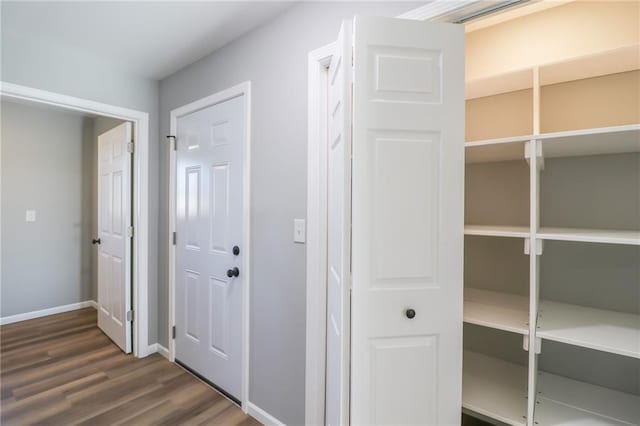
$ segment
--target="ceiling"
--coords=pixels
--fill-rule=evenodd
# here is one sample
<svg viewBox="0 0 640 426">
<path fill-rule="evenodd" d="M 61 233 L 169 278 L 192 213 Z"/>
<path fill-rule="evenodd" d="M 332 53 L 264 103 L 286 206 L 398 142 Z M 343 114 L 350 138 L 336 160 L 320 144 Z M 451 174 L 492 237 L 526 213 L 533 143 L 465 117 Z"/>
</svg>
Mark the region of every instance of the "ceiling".
<svg viewBox="0 0 640 426">
<path fill-rule="evenodd" d="M 161 79 L 196 61 L 273 18 L 293 5 L 292 1 L 270 2 L 266 1 L 190 2 L 177 1 L 167 2 L 87 2 L 15 2 L 1 1 L 2 33 L 9 32 L 18 37 L 45 40 L 92 52 L 137 75 L 154 79 Z"/>
</svg>

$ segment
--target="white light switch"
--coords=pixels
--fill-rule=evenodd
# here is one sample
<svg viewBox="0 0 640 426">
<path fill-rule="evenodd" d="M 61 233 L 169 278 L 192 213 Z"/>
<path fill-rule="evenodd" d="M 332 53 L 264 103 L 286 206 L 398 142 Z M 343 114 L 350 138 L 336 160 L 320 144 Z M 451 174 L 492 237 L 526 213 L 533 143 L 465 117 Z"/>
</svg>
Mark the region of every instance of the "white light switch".
<svg viewBox="0 0 640 426">
<path fill-rule="evenodd" d="M 305 243 L 306 229 L 306 223 L 304 219 L 294 219 L 294 242 L 299 243 Z"/>
<path fill-rule="evenodd" d="M 34 210 L 26 210 L 26 213 L 25 218 L 26 222 L 35 222 L 36 220 L 36 211 Z"/>
</svg>

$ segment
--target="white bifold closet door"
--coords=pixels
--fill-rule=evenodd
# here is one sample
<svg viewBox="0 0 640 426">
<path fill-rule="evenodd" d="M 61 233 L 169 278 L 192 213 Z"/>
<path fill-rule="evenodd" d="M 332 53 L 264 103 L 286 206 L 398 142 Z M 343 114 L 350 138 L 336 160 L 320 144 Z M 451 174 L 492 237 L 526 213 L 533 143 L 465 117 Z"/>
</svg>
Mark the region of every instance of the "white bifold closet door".
<svg viewBox="0 0 640 426">
<path fill-rule="evenodd" d="M 461 413 L 463 289 L 464 86 L 464 30 L 458 25 L 384 18 L 357 18 L 343 27 L 329 77 L 329 118 L 328 233 L 327 424 L 382 425 L 459 425 Z M 349 378 L 349 393 L 341 385 Z M 342 350 L 340 358 L 331 351 Z"/>
<path fill-rule="evenodd" d="M 126 314 L 131 308 L 131 228 L 132 223 L 131 206 L 132 191 L 131 187 L 132 155 L 128 149 L 128 143 L 132 141 L 132 123 L 124 123 L 98 136 L 98 172 L 99 176 L 98 193 L 98 219 L 99 241 L 98 270 L 98 327 L 126 353 L 132 352 L 131 325 L 133 319 Z"/>
</svg>

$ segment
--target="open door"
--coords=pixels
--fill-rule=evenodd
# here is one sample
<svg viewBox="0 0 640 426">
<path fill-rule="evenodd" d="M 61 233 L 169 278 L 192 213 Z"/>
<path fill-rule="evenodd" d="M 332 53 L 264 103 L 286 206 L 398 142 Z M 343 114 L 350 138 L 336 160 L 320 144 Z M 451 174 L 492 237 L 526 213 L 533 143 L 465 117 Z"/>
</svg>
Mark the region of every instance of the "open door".
<svg viewBox="0 0 640 426">
<path fill-rule="evenodd" d="M 345 425 L 349 423 L 349 357 L 350 279 L 351 163 L 351 92 L 352 64 L 351 60 L 352 40 L 352 23 L 346 20 L 341 27 L 333 56 L 329 67 L 328 86 L 328 133 L 327 230 L 327 315 L 326 334 L 327 338 L 325 420 L 326 425 Z"/>
<path fill-rule="evenodd" d="M 356 17 L 353 24 L 353 57 L 350 51 L 347 26 L 343 27 L 329 78 L 329 146 L 327 382 L 326 413 L 327 424 L 381 425 L 460 425 L 461 418 L 463 292 L 464 79 L 464 29 L 459 25 L 395 19 Z M 350 394 L 344 394 L 344 388 L 333 382 L 350 377 Z M 332 352 L 337 349 L 350 356 L 350 363 Z M 343 338 L 350 333 L 350 348 Z M 351 289 L 349 309 L 348 281 Z M 352 104 L 347 102 L 352 89 Z"/>
<path fill-rule="evenodd" d="M 98 173 L 99 177 L 98 192 L 98 222 L 99 238 L 95 241 L 99 246 L 98 267 L 98 327 L 126 353 L 132 352 L 131 325 L 132 321 L 131 308 L 131 246 L 133 233 L 131 209 L 131 183 L 132 155 L 129 143 L 132 142 L 132 124 L 126 122 L 98 136 Z"/>
</svg>

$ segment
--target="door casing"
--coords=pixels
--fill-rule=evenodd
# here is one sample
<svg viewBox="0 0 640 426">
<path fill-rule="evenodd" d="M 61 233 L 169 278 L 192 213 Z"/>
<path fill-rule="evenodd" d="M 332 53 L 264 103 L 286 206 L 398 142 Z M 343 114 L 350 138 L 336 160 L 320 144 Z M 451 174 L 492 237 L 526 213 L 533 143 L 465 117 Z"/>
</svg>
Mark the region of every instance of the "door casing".
<svg viewBox="0 0 640 426">
<path fill-rule="evenodd" d="M 251 153 L 251 137 L 250 132 L 251 114 L 251 81 L 246 81 L 235 86 L 172 110 L 170 114 L 170 135 L 168 139 L 170 145 L 170 216 L 168 240 L 170 257 L 169 268 L 169 322 L 168 326 L 169 346 L 169 360 L 175 363 L 175 341 L 172 337 L 172 330 L 175 323 L 175 279 L 176 247 L 173 243 L 173 233 L 176 229 L 176 164 L 175 137 L 178 118 L 199 110 L 215 105 L 240 96 L 244 98 L 244 120 L 245 124 L 243 146 L 243 184 L 242 193 L 243 210 L 242 215 L 243 237 L 242 245 L 243 249 L 243 259 L 241 267 L 244 287 L 242 305 L 242 351 L 241 406 L 245 414 L 249 409 L 248 389 L 249 385 L 249 307 L 251 282 L 250 263 L 251 250 L 250 239 L 250 210 L 251 169 L 250 165 Z"/>
<path fill-rule="evenodd" d="M 135 141 L 134 159 L 132 172 L 133 182 L 133 223 L 134 231 L 132 257 L 131 259 L 133 272 L 132 285 L 133 308 L 135 313 L 132 332 L 133 338 L 133 352 L 135 357 L 142 358 L 158 351 L 156 343 L 149 345 L 148 340 L 149 331 L 148 322 L 148 293 L 149 247 L 148 243 L 149 227 L 149 113 L 66 95 L 14 84 L 2 81 L 0 85 L 0 96 L 9 98 L 23 100 L 40 104 L 59 107 L 67 110 L 78 111 L 90 114 L 115 118 L 133 123 L 133 137 Z"/>
</svg>

